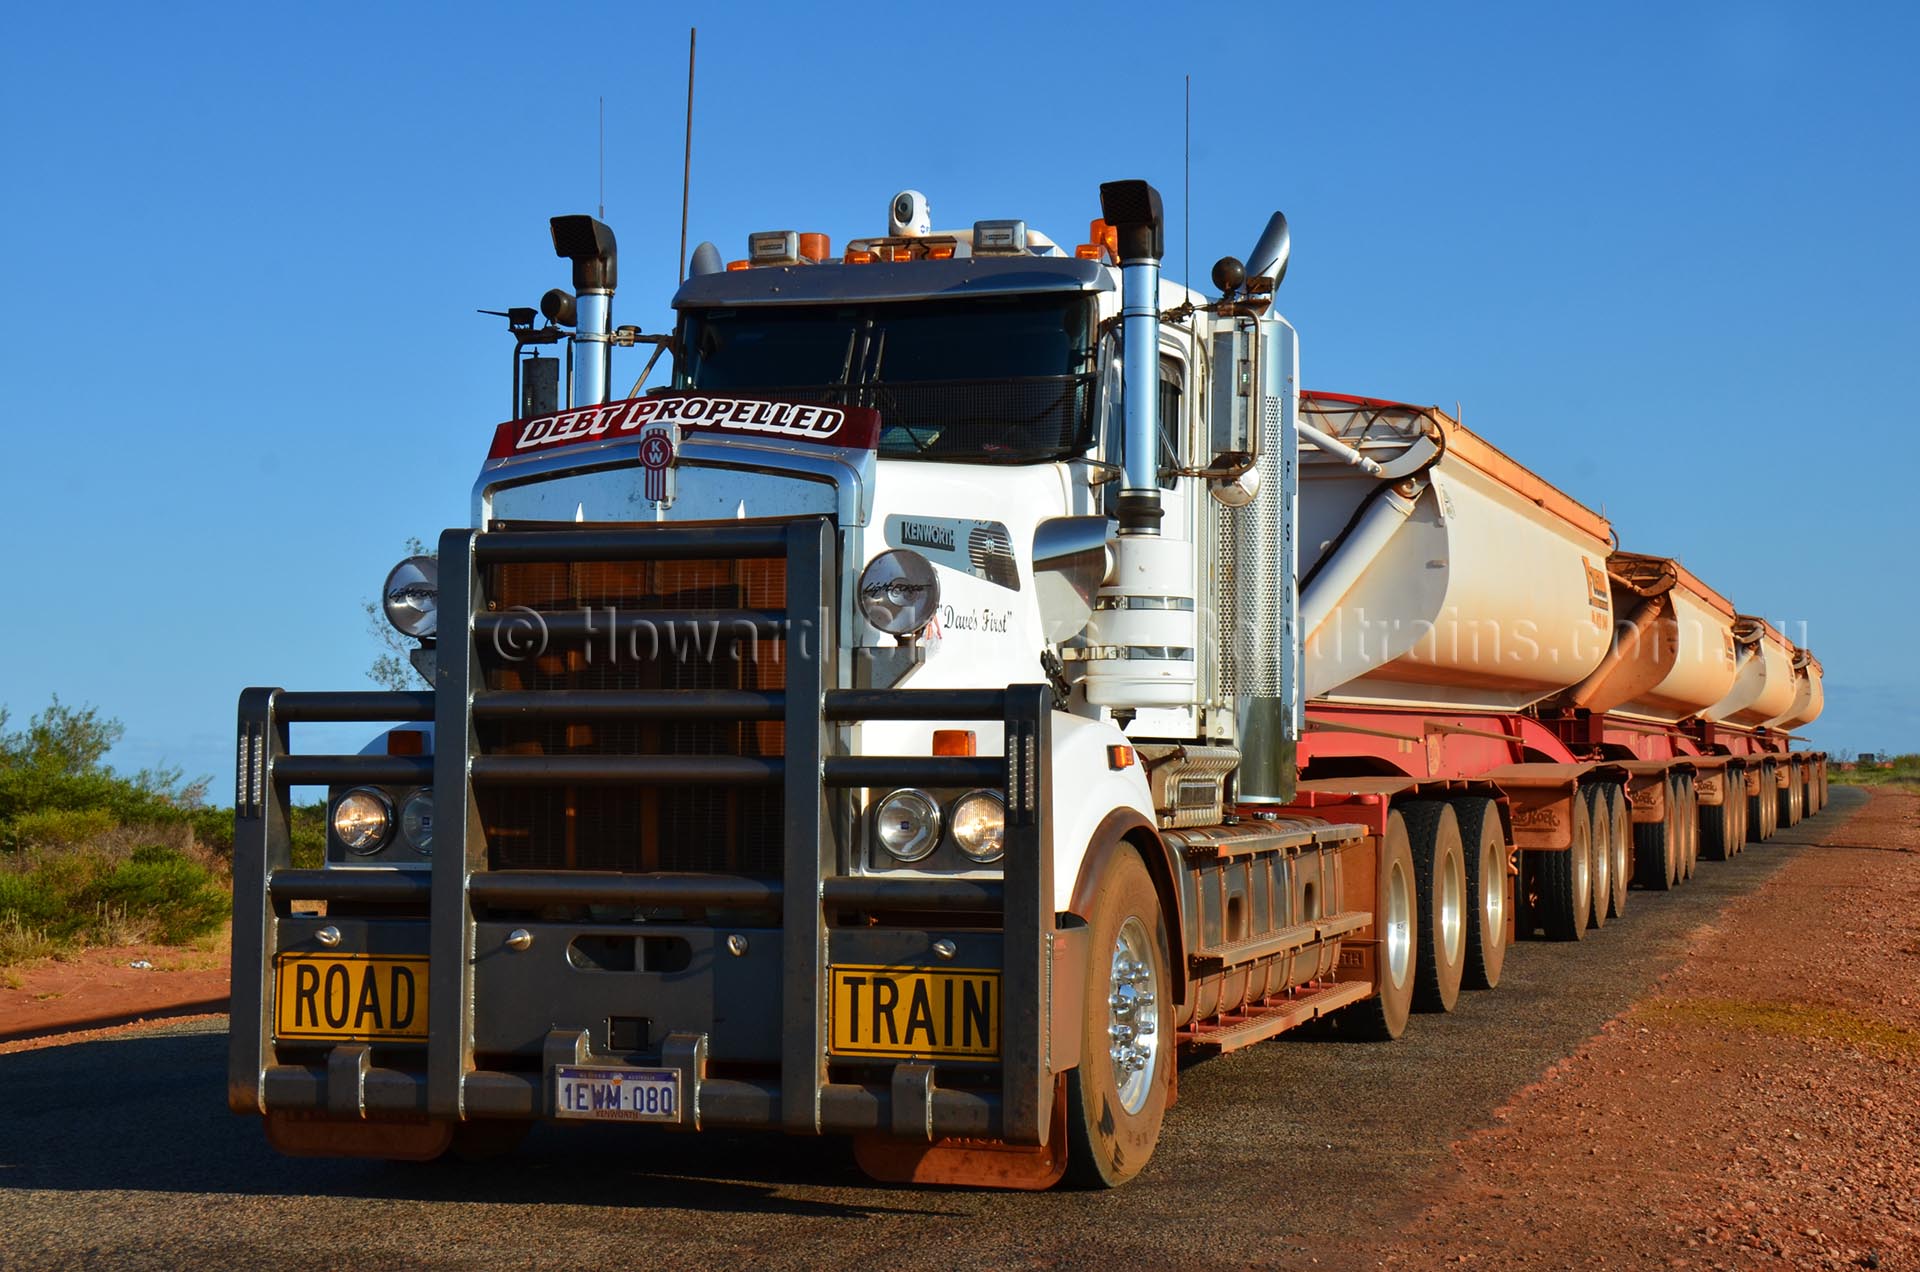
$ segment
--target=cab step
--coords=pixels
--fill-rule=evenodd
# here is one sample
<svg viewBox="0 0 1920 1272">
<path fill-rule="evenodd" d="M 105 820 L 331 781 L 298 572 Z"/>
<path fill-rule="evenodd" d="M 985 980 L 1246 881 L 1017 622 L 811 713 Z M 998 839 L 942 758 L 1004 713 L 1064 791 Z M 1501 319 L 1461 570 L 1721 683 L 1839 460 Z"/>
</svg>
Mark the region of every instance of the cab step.
<svg viewBox="0 0 1920 1272">
<path fill-rule="evenodd" d="M 1291 994 L 1274 997 L 1238 1013 L 1226 1013 L 1207 1022 L 1196 1022 L 1178 1035 L 1181 1044 L 1201 1054 L 1224 1054 L 1266 1039 L 1367 997 L 1373 987 L 1367 981 L 1305 986 Z"/>
</svg>

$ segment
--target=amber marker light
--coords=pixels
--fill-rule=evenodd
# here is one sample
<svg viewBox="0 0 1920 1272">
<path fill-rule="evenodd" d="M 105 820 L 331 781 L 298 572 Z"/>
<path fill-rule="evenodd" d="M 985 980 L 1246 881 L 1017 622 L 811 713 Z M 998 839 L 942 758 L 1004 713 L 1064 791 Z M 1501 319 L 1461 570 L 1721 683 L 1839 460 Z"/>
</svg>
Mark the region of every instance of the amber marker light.
<svg viewBox="0 0 1920 1272">
<path fill-rule="evenodd" d="M 972 757 L 976 755 L 976 731 L 969 729 L 938 729 L 933 732 L 932 754 L 937 757 Z"/>
</svg>

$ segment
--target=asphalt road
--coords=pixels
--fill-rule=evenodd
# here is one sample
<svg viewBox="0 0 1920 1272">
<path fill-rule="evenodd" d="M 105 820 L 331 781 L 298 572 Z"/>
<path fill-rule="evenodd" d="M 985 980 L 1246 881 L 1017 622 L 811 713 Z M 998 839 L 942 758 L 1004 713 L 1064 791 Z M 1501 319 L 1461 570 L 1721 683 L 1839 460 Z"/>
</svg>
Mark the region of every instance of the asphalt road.
<svg viewBox="0 0 1920 1272">
<path fill-rule="evenodd" d="M 664 1267 L 1173 1265 L 1341 1266 L 1357 1238 L 1384 1235 L 1408 1217 L 1452 1141 L 1490 1123 L 1494 1109 L 1628 1005 L 1681 959 L 1689 935 L 1771 874 L 1795 843 L 1819 836 L 1865 796 L 1836 786 L 1827 812 L 1728 863 L 1708 863 L 1677 893 L 1632 893 L 1626 915 L 1576 945 L 1525 944 L 1510 953 L 1499 990 L 1466 995 L 1450 1017 L 1419 1016 L 1399 1044 L 1287 1038 L 1185 1068 L 1157 1155 L 1137 1182 L 1109 1193 L 1002 1194 L 874 1186 L 856 1171 L 844 1142 L 714 1134 L 690 1137 L 622 1128 L 540 1129 L 515 1156 L 489 1164 L 413 1165 L 281 1158 L 266 1147 L 258 1125 L 224 1110 L 224 1035 L 203 1023 L 0 1057 L 0 1267 Z"/>
</svg>

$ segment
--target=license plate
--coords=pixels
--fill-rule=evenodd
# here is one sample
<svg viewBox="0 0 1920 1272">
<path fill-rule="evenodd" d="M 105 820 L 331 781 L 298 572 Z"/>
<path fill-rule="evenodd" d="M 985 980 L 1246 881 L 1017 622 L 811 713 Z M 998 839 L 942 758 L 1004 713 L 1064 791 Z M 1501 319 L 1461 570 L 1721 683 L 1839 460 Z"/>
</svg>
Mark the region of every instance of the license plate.
<svg viewBox="0 0 1920 1272">
<path fill-rule="evenodd" d="M 831 1050 L 836 1055 L 940 1059 L 998 1059 L 1000 1048 L 1000 975 L 999 971 L 838 965 L 831 968 Z"/>
<path fill-rule="evenodd" d="M 554 1114 L 560 1118 L 618 1121 L 678 1121 L 680 1114 L 680 1074 L 677 1070 L 637 1069 L 584 1066 L 555 1066 Z"/>
<path fill-rule="evenodd" d="M 287 953 L 278 958 L 275 1036 L 282 1041 L 424 1041 L 428 1033 L 428 958 L 411 956 Z"/>
</svg>

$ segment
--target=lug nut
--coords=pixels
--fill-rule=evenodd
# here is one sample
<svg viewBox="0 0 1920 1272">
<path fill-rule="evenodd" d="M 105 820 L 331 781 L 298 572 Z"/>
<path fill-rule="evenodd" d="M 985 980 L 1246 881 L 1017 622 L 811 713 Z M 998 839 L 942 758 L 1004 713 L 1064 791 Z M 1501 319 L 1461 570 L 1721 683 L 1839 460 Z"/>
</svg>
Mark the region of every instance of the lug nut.
<svg viewBox="0 0 1920 1272">
<path fill-rule="evenodd" d="M 749 943 L 744 935 L 736 933 L 729 935 L 726 939 L 726 947 L 732 956 L 741 957 L 748 953 Z"/>
</svg>

